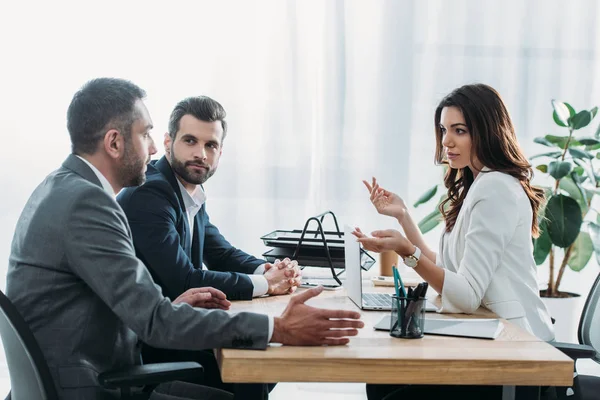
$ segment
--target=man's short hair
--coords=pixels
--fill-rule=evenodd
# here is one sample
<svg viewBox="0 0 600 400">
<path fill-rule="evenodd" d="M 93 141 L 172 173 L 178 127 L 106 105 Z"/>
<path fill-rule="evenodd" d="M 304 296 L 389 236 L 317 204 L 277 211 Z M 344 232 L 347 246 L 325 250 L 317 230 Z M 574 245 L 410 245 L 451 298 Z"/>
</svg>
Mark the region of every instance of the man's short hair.
<svg viewBox="0 0 600 400">
<path fill-rule="evenodd" d="M 191 115 L 201 121 L 210 122 L 220 121 L 223 129 L 222 141 L 224 140 L 227 132 L 227 124 L 225 120 L 226 112 L 220 103 L 206 96 L 199 96 L 195 97 L 189 97 L 177 103 L 171 114 L 168 128 L 170 137 L 174 140 L 179 129 L 179 125 L 181 118 L 185 115 Z"/>
<path fill-rule="evenodd" d="M 97 78 L 88 82 L 74 95 L 67 112 L 67 127 L 70 135 L 72 146 L 72 152 L 76 154 L 91 154 L 95 153 L 106 132 L 111 129 L 117 129 L 127 138 L 131 131 L 131 127 L 136 118 L 134 107 L 136 101 L 145 97 L 145 91 L 130 81 L 114 78 Z"/>
</svg>

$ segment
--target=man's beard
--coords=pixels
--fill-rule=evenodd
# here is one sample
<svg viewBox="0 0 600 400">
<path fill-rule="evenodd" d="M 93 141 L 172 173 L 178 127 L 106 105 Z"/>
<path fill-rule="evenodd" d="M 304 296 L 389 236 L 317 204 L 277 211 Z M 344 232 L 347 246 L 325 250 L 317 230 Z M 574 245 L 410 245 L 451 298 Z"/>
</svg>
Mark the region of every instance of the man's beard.
<svg viewBox="0 0 600 400">
<path fill-rule="evenodd" d="M 142 160 L 138 159 L 135 152 L 130 144 L 125 144 L 125 155 L 122 166 L 119 172 L 119 176 L 123 187 L 138 186 L 142 185 L 146 181 L 145 166 L 149 163 L 150 159 Z"/>
<path fill-rule="evenodd" d="M 183 162 L 177 158 L 174 154 L 173 149 L 171 149 L 170 156 L 170 161 L 171 167 L 176 174 L 181 177 L 184 181 L 195 185 L 199 185 L 203 184 L 215 173 L 216 169 L 211 169 L 210 166 L 200 161 L 191 161 Z M 192 171 L 187 167 L 192 165 L 201 166 L 206 168 L 206 170 L 201 170 L 198 172 Z"/>
</svg>

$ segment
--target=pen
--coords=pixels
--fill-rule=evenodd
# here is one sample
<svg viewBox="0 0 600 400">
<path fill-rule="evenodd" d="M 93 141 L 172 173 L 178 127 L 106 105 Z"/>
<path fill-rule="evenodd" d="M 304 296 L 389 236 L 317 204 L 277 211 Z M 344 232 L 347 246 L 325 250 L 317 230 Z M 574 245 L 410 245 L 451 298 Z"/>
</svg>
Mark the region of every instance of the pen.
<svg viewBox="0 0 600 400">
<path fill-rule="evenodd" d="M 423 284 L 423 289 L 421 293 L 421 297 L 425 298 L 426 293 L 428 288 L 428 284 L 429 283 L 425 282 Z"/>
<path fill-rule="evenodd" d="M 399 275 L 395 265 L 393 265 L 392 268 L 393 275 L 394 281 L 395 292 L 397 297 L 400 297 L 399 285 L 398 278 Z"/>
<path fill-rule="evenodd" d="M 405 312 L 404 320 L 406 320 L 406 325 L 405 330 L 411 329 L 411 322 L 414 322 L 415 328 L 420 329 L 418 317 L 414 318 L 415 313 L 419 299 L 421 299 L 423 294 L 426 289 L 426 283 L 419 283 L 412 293 L 412 301 L 408 305 Z"/>
<path fill-rule="evenodd" d="M 424 285 L 423 283 L 419 283 L 413 292 L 413 299 L 416 300 L 423 296 L 422 295 L 424 289 Z"/>
<path fill-rule="evenodd" d="M 402 308 L 403 302 L 400 297 L 400 293 L 399 282 L 401 282 L 399 274 L 395 265 L 393 264 L 392 269 L 394 280 L 395 293 L 397 298 L 392 300 L 397 302 L 397 321 L 391 329 L 393 331 L 396 325 L 400 328 L 400 332 L 402 332 L 402 327 L 404 326 L 403 317 L 403 312 Z M 404 298 L 406 296 L 403 291 Z"/>
<path fill-rule="evenodd" d="M 396 273 L 400 287 L 401 296 L 406 297 L 406 293 L 405 288 L 403 284 L 403 282 L 399 273 L 397 269 L 395 267 Z"/>
</svg>

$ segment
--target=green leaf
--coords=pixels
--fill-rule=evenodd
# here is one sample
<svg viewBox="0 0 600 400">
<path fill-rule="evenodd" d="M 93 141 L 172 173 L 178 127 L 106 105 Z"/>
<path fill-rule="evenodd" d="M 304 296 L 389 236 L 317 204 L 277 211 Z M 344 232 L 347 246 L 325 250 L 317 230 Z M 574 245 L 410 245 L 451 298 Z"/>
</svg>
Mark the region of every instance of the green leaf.
<svg viewBox="0 0 600 400">
<path fill-rule="evenodd" d="M 594 155 L 586 151 L 574 148 L 569 148 L 568 151 L 571 155 L 572 157 L 576 158 L 585 159 L 583 158 L 589 159 L 593 159 Z"/>
<path fill-rule="evenodd" d="M 590 146 L 596 145 L 600 144 L 600 141 L 596 139 L 587 137 L 585 138 L 578 138 L 577 141 L 583 145 Z"/>
<path fill-rule="evenodd" d="M 540 226 L 540 236 L 534 240 L 534 257 L 536 265 L 541 265 L 546 259 L 550 251 L 552 244 L 550 237 L 549 236 L 544 222 Z"/>
<path fill-rule="evenodd" d="M 560 180 L 559 184 L 559 188 L 567 193 L 572 198 L 576 200 L 579 205 L 581 210 L 585 210 L 587 212 L 588 207 L 587 204 L 587 197 L 585 193 L 581 187 L 570 177 L 565 178 Z"/>
<path fill-rule="evenodd" d="M 567 141 L 568 143 L 568 147 L 579 146 L 581 145 L 581 143 L 572 137 L 569 141 L 569 136 L 562 136 L 546 135 L 544 138 L 555 145 L 563 149 L 567 148 Z"/>
<path fill-rule="evenodd" d="M 543 146 L 553 147 L 556 145 L 552 143 L 543 137 L 536 137 L 535 139 L 534 137 L 534 142 L 540 144 L 545 145 Z"/>
<path fill-rule="evenodd" d="M 569 124 L 569 119 L 574 113 L 573 108 L 567 103 L 562 102 L 554 100 L 551 101 L 554 110 L 553 113 L 553 118 L 556 124 L 562 127 L 567 127 Z"/>
<path fill-rule="evenodd" d="M 435 186 L 426 191 L 414 204 L 413 206 L 416 207 L 427 202 L 436 194 L 439 185 L 435 185 Z"/>
<path fill-rule="evenodd" d="M 595 135 L 593 135 L 597 138 L 600 138 L 600 124 L 599 124 L 597 129 L 596 130 Z"/>
<path fill-rule="evenodd" d="M 573 170 L 570 174 L 570 176 L 572 179 L 584 193 L 588 193 L 588 191 L 584 185 L 586 182 L 588 178 L 588 176 L 584 174 L 583 175 L 579 175 L 577 171 Z"/>
<path fill-rule="evenodd" d="M 589 110 L 592 116 L 592 120 L 596 115 L 598 110 L 598 107 L 595 107 L 590 110 Z"/>
<path fill-rule="evenodd" d="M 589 151 L 596 150 L 600 149 L 600 142 L 599 144 L 591 145 L 587 145 L 585 148 L 585 150 Z"/>
<path fill-rule="evenodd" d="M 582 216 L 581 209 L 575 199 L 559 194 L 551 197 L 548 202 L 545 211 L 545 215 L 547 219 L 546 223 L 548 228 L 548 233 L 553 244 L 562 248 L 567 248 L 575 241 L 579 233 L 582 222 Z"/>
<path fill-rule="evenodd" d="M 572 163 L 565 161 L 551 161 L 548 166 L 548 173 L 557 180 L 559 180 L 564 177 L 570 172 L 572 168 Z"/>
<path fill-rule="evenodd" d="M 569 267 L 574 271 L 579 271 L 583 269 L 588 263 L 594 251 L 593 244 L 589 233 L 583 231 L 579 233 L 579 234 L 575 242 L 574 241 L 574 246 L 570 256 L 568 262 Z"/>
<path fill-rule="evenodd" d="M 583 170 L 584 169 L 580 167 L 576 167 L 576 169 L 573 169 L 570 174 L 569 174 L 571 178 L 576 184 L 580 186 L 582 191 L 584 191 L 582 185 L 588 178 L 587 176 L 582 173 L 585 171 L 581 171 L 581 174 L 579 173 L 580 171 L 579 169 Z"/>
<path fill-rule="evenodd" d="M 579 166 L 578 166 L 574 168 L 573 167 L 573 172 L 580 176 L 584 176 L 583 175 L 585 171 L 583 167 Z"/>
<path fill-rule="evenodd" d="M 548 171 L 548 166 L 546 164 L 543 164 L 536 166 L 536 170 L 537 169 L 542 172 L 545 173 L 549 172 Z"/>
<path fill-rule="evenodd" d="M 582 110 L 570 119 L 570 125 L 574 131 L 582 128 L 588 125 L 591 121 L 593 117 L 591 112 L 587 110 Z"/>
<path fill-rule="evenodd" d="M 563 152 L 559 151 L 554 151 L 556 152 L 551 152 L 539 154 L 533 156 L 529 159 L 533 159 L 541 157 L 550 157 L 557 158 L 561 156 Z"/>
<path fill-rule="evenodd" d="M 596 257 L 597 262 L 600 263 L 600 225 L 593 222 L 589 222 L 588 225 L 588 229 L 589 233 L 593 246 Z"/>
<path fill-rule="evenodd" d="M 441 212 L 437 208 L 433 212 L 429 214 L 421 220 L 418 224 L 418 226 L 422 234 L 424 234 L 435 228 L 442 220 Z"/>
</svg>

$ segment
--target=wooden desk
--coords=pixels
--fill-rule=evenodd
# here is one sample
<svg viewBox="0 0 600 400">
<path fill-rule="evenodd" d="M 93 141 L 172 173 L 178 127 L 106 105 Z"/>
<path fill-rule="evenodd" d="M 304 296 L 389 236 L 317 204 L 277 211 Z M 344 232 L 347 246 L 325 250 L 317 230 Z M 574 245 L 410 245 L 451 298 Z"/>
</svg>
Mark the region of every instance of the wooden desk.
<svg viewBox="0 0 600 400">
<path fill-rule="evenodd" d="M 388 332 L 376 331 L 372 328 L 387 312 L 361 311 L 365 327 L 346 346 L 318 347 L 270 346 L 266 351 L 221 349 L 215 351 L 224 382 L 351 382 L 413 384 L 469 384 L 523 386 L 567 386 L 572 384 L 573 370 L 573 361 L 558 350 L 506 321 L 503 333 L 495 340 L 489 340 L 426 335 L 421 339 L 399 339 L 390 337 Z M 276 316 L 280 315 L 289 300 L 289 296 L 279 296 L 232 303 L 232 311 L 254 311 Z M 325 292 L 307 303 L 318 307 L 358 310 L 342 290 L 333 292 Z M 447 315 L 428 313 L 432 317 L 465 318 L 467 315 Z M 488 311 L 480 315 L 488 317 L 492 314 Z"/>
</svg>

